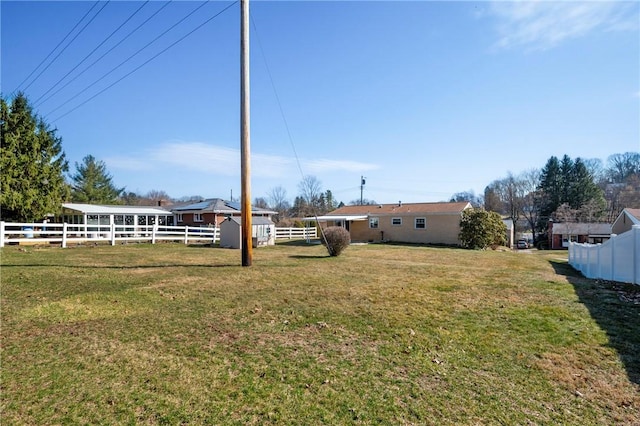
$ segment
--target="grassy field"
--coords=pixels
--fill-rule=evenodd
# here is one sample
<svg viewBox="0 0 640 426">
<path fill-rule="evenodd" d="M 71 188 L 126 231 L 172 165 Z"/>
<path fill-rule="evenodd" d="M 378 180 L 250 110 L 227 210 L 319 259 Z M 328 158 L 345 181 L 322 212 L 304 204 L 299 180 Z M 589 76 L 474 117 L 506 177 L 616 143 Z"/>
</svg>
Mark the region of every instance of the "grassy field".
<svg viewBox="0 0 640 426">
<path fill-rule="evenodd" d="M 640 424 L 640 310 L 635 287 L 585 280 L 566 264 L 566 252 L 485 252 L 413 246 L 375 245 L 350 246 L 340 257 L 330 258 L 322 246 L 295 243 L 255 249 L 252 268 L 240 267 L 240 251 L 174 244 L 82 247 L 68 249 L 6 246 L 1 253 L 2 330 L 1 424 L 281 424 L 312 425 L 329 424 L 636 425 Z"/>
</svg>

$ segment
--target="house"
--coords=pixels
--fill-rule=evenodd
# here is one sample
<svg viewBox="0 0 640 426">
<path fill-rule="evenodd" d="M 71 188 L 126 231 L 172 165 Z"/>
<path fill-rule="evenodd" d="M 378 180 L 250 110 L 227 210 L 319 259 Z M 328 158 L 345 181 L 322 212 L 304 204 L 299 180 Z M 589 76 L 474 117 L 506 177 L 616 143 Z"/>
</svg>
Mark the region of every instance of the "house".
<svg viewBox="0 0 640 426">
<path fill-rule="evenodd" d="M 605 242 L 611 237 L 612 225 L 605 223 L 573 223 L 569 222 L 561 223 L 557 223 L 549 222 L 549 249 L 567 249 L 569 246 L 569 242 L 596 244 Z"/>
<path fill-rule="evenodd" d="M 228 216 L 220 225 L 220 247 L 239 249 L 242 247 L 242 225 L 240 216 Z M 264 217 L 252 217 L 252 233 L 253 247 L 271 245 L 275 245 L 275 224 L 271 219 Z"/>
<path fill-rule="evenodd" d="M 619 235 L 632 229 L 632 225 L 640 225 L 640 209 L 625 208 L 616 219 L 613 223 L 611 232 L 614 234 Z"/>
<path fill-rule="evenodd" d="M 174 225 L 174 218 L 171 212 L 161 207 L 149 206 L 100 205 L 72 203 L 62 203 L 62 214 L 54 219 L 56 222 L 72 224 L 107 225 L 164 225 L 169 226 Z"/>
<path fill-rule="evenodd" d="M 218 226 L 228 217 L 241 217 L 241 211 L 240 203 L 227 201 L 217 198 L 213 198 L 190 204 L 171 208 L 171 212 L 175 215 L 177 225 L 182 226 Z M 269 210 L 252 207 L 252 219 L 261 218 L 265 218 L 270 220 L 272 215 L 276 214 L 277 212 Z"/>
<path fill-rule="evenodd" d="M 341 226 L 349 230 L 352 242 L 393 242 L 427 244 L 454 245 L 459 245 L 460 223 L 463 211 L 472 207 L 469 202 L 411 203 L 400 203 L 393 204 L 345 206 L 322 216 L 304 218 L 304 221 L 318 221 L 320 226 Z"/>
</svg>

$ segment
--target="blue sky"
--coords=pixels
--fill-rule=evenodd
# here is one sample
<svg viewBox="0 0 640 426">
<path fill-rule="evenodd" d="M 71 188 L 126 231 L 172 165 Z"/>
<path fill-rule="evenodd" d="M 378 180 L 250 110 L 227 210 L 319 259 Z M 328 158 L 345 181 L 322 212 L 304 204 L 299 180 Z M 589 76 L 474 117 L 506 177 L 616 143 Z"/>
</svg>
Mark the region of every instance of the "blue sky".
<svg viewBox="0 0 640 426">
<path fill-rule="evenodd" d="M 479 194 L 493 180 L 532 168 L 542 168 L 550 155 L 605 159 L 611 154 L 640 150 L 640 2 L 516 2 L 264 1 L 251 1 L 251 141 L 252 197 L 267 197 L 272 189 L 281 185 L 292 202 L 304 174 L 314 176 L 342 202 L 360 198 L 360 176 L 366 176 L 364 197 L 381 203 L 447 201 L 456 192 L 472 190 Z M 166 4 L 154 0 L 145 5 L 108 40 L 95 49 L 144 3 L 127 1 L 100 2 L 40 68 L 36 68 L 95 4 L 88 1 L 1 1 L 1 91 L 6 98 L 18 88 L 24 90 L 38 113 L 57 129 L 72 170 L 88 154 L 106 163 L 116 185 L 143 194 L 150 190 L 165 190 L 172 198 L 192 195 L 227 198 L 240 196 L 239 119 L 239 3 L 210 1 L 140 53 L 135 53 L 203 3 L 177 0 L 165 6 L 151 20 L 65 87 L 68 82 Z M 31 82 L 103 5 L 103 9 L 41 75 Z M 143 64 L 228 6 L 227 10 L 143 66 Z"/>
</svg>

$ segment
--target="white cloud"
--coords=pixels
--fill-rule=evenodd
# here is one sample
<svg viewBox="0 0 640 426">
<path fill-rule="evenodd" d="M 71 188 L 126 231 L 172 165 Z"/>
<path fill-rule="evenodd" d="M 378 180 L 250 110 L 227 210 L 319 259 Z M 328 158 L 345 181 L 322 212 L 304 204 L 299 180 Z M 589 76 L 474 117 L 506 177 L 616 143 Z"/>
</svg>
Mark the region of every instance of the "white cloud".
<svg viewBox="0 0 640 426">
<path fill-rule="evenodd" d="M 638 30 L 638 4 L 634 2 L 604 1 L 584 1 L 580 2 L 566 1 L 538 1 L 501 1 L 491 2 L 490 14 L 498 19 L 498 30 L 501 36 L 495 47 L 506 49 L 521 47 L 533 50 L 544 50 L 552 48 L 566 40 L 581 37 L 593 31 L 615 31 Z"/>
<path fill-rule="evenodd" d="M 167 169 L 167 165 L 177 172 L 183 170 L 195 171 L 218 176 L 240 176 L 240 150 L 217 146 L 200 142 L 171 141 L 160 145 L 155 149 L 133 157 L 113 157 L 106 161 L 109 167 L 131 170 Z M 282 178 L 300 175 L 296 160 L 292 157 L 255 153 L 251 154 L 251 168 L 252 176 L 266 178 Z M 318 174 L 330 172 L 349 171 L 361 172 L 380 168 L 376 164 L 337 159 L 319 159 L 307 160 L 301 159 L 300 164 L 305 174 Z"/>
<path fill-rule="evenodd" d="M 127 157 L 108 157 L 103 160 L 108 167 L 117 169 L 138 171 L 141 170 L 150 170 L 154 167 L 147 161 L 143 160 L 139 158 Z"/>
</svg>

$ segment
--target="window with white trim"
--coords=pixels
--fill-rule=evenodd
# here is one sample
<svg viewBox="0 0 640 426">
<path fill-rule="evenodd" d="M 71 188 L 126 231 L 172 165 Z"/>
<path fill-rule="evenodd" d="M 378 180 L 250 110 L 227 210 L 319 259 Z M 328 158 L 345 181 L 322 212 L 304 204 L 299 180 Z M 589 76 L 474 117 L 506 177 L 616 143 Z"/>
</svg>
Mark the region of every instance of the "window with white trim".
<svg viewBox="0 0 640 426">
<path fill-rule="evenodd" d="M 194 222 L 203 222 L 203 219 L 202 214 L 198 213 L 194 213 L 193 218 L 194 216 Z"/>
<path fill-rule="evenodd" d="M 426 229 L 426 218 L 422 217 L 418 217 L 420 218 L 415 218 L 415 229 Z"/>
<path fill-rule="evenodd" d="M 377 217 L 373 217 L 369 218 L 369 227 L 372 229 L 377 229 L 379 226 L 379 218 Z"/>
<path fill-rule="evenodd" d="M 402 218 L 400 217 L 393 217 L 391 220 L 392 227 L 393 226 L 401 226 L 402 224 Z"/>
<path fill-rule="evenodd" d="M 178 223 L 183 222 L 183 214 L 180 213 L 176 215 L 177 217 L 177 221 Z"/>
</svg>

